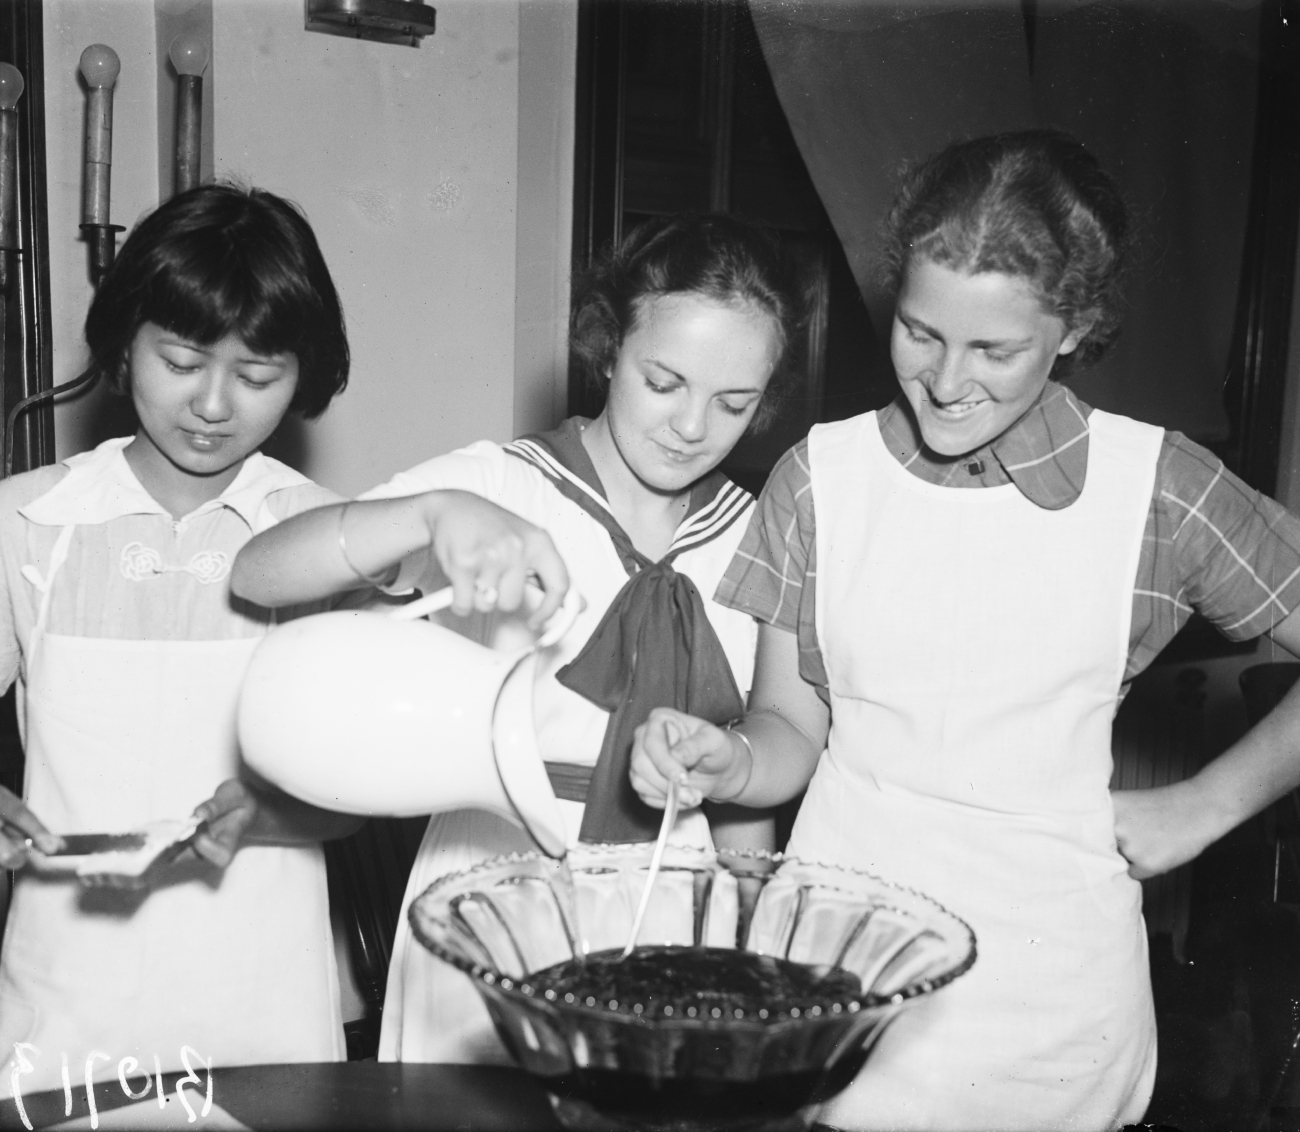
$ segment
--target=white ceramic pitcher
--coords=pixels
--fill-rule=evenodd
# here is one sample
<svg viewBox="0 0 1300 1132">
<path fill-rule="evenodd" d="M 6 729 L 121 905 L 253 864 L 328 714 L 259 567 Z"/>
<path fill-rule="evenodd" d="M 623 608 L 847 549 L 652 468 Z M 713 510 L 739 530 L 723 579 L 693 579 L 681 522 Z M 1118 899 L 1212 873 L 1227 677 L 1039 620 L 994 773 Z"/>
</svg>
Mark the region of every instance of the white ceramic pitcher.
<svg viewBox="0 0 1300 1132">
<path fill-rule="evenodd" d="M 340 610 L 294 620 L 272 630 L 255 650 L 241 690 L 237 727 L 244 760 L 259 774 L 297 798 L 333 811 L 374 816 L 412 816 L 472 807 L 496 812 L 524 828 L 548 855 L 562 857 L 567 846 L 563 823 L 537 744 L 532 708 L 537 652 L 562 638 L 585 604 L 573 590 L 534 643 L 508 650 L 490 649 L 454 631 L 418 618 L 451 606 L 450 588 L 387 613 Z"/>
</svg>

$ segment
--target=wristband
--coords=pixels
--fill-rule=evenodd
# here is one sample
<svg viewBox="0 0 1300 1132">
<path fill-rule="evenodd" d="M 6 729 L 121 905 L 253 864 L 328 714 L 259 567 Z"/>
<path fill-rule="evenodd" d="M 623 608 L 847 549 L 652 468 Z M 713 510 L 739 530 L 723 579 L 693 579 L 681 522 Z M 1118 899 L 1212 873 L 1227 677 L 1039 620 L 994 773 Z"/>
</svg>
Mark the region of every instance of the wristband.
<svg viewBox="0 0 1300 1132">
<path fill-rule="evenodd" d="M 752 776 L 756 759 L 754 749 L 750 740 L 744 733 L 736 729 L 737 725 L 743 722 L 743 716 L 729 721 L 723 727 L 724 731 L 735 736 L 740 739 L 748 751 L 750 758 L 750 765 L 744 782 L 730 799 L 713 799 L 717 801 L 730 802 L 744 793 Z"/>
</svg>

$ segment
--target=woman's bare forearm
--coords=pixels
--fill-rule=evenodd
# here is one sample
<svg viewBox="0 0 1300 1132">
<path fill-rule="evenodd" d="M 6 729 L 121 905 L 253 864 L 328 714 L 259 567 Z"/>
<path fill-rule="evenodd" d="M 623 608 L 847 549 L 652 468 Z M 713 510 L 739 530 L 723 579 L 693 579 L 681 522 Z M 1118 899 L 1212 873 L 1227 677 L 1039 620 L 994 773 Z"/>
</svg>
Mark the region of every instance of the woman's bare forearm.
<svg viewBox="0 0 1300 1132">
<path fill-rule="evenodd" d="M 795 797 L 805 789 L 814 772 L 824 746 L 824 740 L 819 741 L 782 715 L 770 710 L 750 712 L 733 734 L 732 742 L 740 745 L 733 771 L 711 797 L 714 801 L 725 802 L 756 809 L 775 807 Z"/>
<path fill-rule="evenodd" d="M 328 841 L 348 836 L 360 829 L 366 819 L 361 816 L 340 813 L 319 808 L 269 786 L 250 787 L 258 798 L 258 809 L 244 840 L 250 843 L 271 844 L 304 844 Z"/>
<path fill-rule="evenodd" d="M 830 724 L 829 708 L 799 671 L 798 641 L 795 634 L 766 624 L 760 625 L 754 683 L 749 699 L 749 710 L 730 741 L 738 746 L 735 768 L 714 799 L 756 808 L 774 807 L 798 795 L 808 785 L 826 742 Z"/>
<path fill-rule="evenodd" d="M 705 807 L 715 848 L 722 850 L 749 851 L 771 851 L 775 849 L 775 814 L 769 810 L 758 810 L 740 806 L 709 802 Z"/>
<path fill-rule="evenodd" d="M 259 604 L 275 606 L 307 602 L 366 585 L 388 584 L 452 586 L 451 610 L 461 614 L 498 608 L 508 612 L 520 607 L 528 579 L 535 579 L 544 597 L 529 618 L 534 627 L 543 624 L 559 606 L 569 587 L 568 570 L 547 533 L 527 520 L 474 493 L 449 488 L 396 499 L 361 501 L 307 512 L 258 535 L 240 551 L 231 579 L 234 592 Z M 415 552 L 408 578 L 400 564 Z"/>
<path fill-rule="evenodd" d="M 1189 782 L 1201 800 L 1212 841 L 1222 836 L 1300 785 L 1300 684 L 1296 684 L 1270 713 L 1236 743 L 1203 767 Z"/>
<path fill-rule="evenodd" d="M 336 504 L 298 514 L 255 536 L 238 554 L 230 577 L 233 592 L 262 606 L 274 607 L 312 601 L 371 584 L 408 555 L 428 545 L 442 492 L 432 492 L 403 498 Z"/>
<path fill-rule="evenodd" d="M 1155 876 L 1194 859 L 1207 847 L 1300 784 L 1300 684 L 1296 685 L 1263 720 L 1189 779 L 1157 787 L 1113 792 L 1117 845 L 1130 864 L 1130 873 L 1140 879 Z M 1300 614 L 1294 612 L 1273 630 L 1273 638 L 1294 654 L 1300 647 Z"/>
<path fill-rule="evenodd" d="M 1195 792 L 1205 813 L 1211 839 L 1217 839 L 1300 785 L 1300 684 L 1296 684 L 1278 705 L 1243 737 L 1204 767 L 1185 784 Z M 1300 610 L 1286 617 L 1272 632 L 1272 638 L 1294 655 L 1300 650 Z"/>
</svg>

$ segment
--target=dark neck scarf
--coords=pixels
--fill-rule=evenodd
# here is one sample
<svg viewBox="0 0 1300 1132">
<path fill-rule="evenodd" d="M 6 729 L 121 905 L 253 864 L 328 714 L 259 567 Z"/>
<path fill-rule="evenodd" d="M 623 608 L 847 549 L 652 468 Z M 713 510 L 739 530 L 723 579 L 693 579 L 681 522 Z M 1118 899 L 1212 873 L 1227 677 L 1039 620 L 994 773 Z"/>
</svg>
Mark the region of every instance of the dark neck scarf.
<svg viewBox="0 0 1300 1132">
<path fill-rule="evenodd" d="M 743 514 L 752 497 L 716 470 L 692 487 L 687 517 L 678 529 L 668 552 L 657 564 L 638 552 L 609 509 L 603 488 L 580 437 L 587 420 L 572 417 L 552 432 L 526 437 L 505 446 L 505 451 L 534 465 L 568 498 L 604 526 L 629 576 L 580 654 L 556 674 L 559 682 L 611 714 L 588 793 L 580 835 L 583 842 L 627 842 L 655 840 L 662 814 L 642 802 L 629 783 L 629 765 L 634 731 L 656 707 L 672 707 L 718 724 L 738 717 L 745 709 L 727 657 L 708 619 L 701 596 L 691 580 L 671 567 L 678 554 L 720 536 Z"/>
</svg>

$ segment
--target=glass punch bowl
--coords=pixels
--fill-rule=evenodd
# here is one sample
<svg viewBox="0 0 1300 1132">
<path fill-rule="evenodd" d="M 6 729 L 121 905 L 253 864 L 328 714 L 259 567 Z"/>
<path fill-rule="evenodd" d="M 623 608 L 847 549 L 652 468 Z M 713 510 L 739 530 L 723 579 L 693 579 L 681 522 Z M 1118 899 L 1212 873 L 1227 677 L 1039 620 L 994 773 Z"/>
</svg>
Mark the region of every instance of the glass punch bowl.
<svg viewBox="0 0 1300 1132">
<path fill-rule="evenodd" d="M 410 907 L 414 933 L 428 949 L 473 977 L 504 1042 L 521 1066 L 548 1090 L 560 1122 L 569 1128 L 687 1132 L 805 1129 L 815 1105 L 849 1084 L 887 1024 L 903 1009 L 962 975 L 975 962 L 975 936 L 964 922 L 925 896 L 853 870 L 758 854 L 727 855 L 669 846 L 632 955 L 667 964 L 660 990 L 624 996 L 606 986 L 599 996 L 540 975 L 555 964 L 625 946 L 646 876 L 652 845 L 618 845 L 575 848 L 563 864 L 537 853 L 500 857 L 436 881 Z M 691 948 L 737 948 L 812 968 L 799 993 L 772 994 L 758 1002 L 722 997 L 678 962 Z M 848 991 L 841 971 L 819 992 L 816 982 L 836 967 L 854 973 L 861 986 Z M 730 963 L 727 955 L 709 950 L 710 961 Z"/>
</svg>

